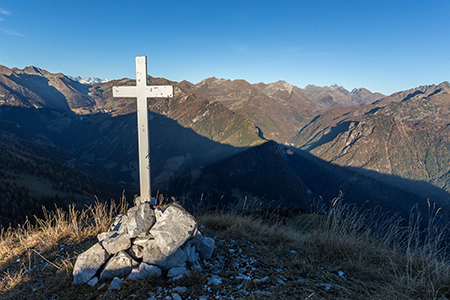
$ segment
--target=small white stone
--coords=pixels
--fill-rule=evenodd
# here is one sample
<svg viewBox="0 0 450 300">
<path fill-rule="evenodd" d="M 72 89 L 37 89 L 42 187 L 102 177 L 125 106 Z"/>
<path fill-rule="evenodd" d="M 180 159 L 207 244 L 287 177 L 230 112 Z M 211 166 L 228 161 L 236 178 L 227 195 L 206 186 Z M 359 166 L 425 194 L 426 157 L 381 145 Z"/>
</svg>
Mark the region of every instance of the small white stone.
<svg viewBox="0 0 450 300">
<path fill-rule="evenodd" d="M 332 286 L 332 284 L 328 283 L 320 283 L 319 285 L 323 287 L 325 287 L 326 290 L 329 290 Z"/>
<path fill-rule="evenodd" d="M 108 286 L 108 290 L 119 290 L 121 289 L 123 280 L 117 277 L 115 277 L 112 281 L 109 287 Z"/>
<path fill-rule="evenodd" d="M 98 277 L 94 277 L 89 281 L 88 280 L 87 284 L 93 287 L 94 286 L 98 283 Z"/>
<path fill-rule="evenodd" d="M 268 291 L 264 291 L 256 290 L 254 293 L 258 295 L 271 295 L 272 293 Z"/>
<path fill-rule="evenodd" d="M 187 290 L 187 288 L 185 287 L 181 287 L 179 286 L 172 289 L 173 292 L 185 293 Z"/>
<path fill-rule="evenodd" d="M 96 289 L 99 290 L 105 287 L 106 285 L 106 283 L 103 283 Z"/>
<path fill-rule="evenodd" d="M 222 283 L 222 278 L 216 275 L 213 275 L 212 277 L 208 279 L 208 285 L 214 284 L 215 285 L 223 284 Z"/>
<path fill-rule="evenodd" d="M 184 267 L 174 267 L 170 269 L 167 274 L 167 277 L 176 277 L 180 275 L 188 275 L 189 273 L 189 271 Z"/>
<path fill-rule="evenodd" d="M 175 300 L 182 300 L 181 296 L 180 295 L 176 293 L 172 293 L 172 299 Z"/>
<path fill-rule="evenodd" d="M 257 283 L 258 282 L 263 282 L 270 279 L 269 278 L 267 275 L 266 277 L 259 279 L 254 279 L 253 281 Z"/>
</svg>

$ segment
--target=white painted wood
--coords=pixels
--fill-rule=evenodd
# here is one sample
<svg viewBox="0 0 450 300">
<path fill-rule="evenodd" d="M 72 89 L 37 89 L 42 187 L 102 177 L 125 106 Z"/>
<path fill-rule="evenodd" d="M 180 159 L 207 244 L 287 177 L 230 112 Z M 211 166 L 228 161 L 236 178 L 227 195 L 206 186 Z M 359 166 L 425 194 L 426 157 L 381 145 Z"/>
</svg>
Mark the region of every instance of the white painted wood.
<svg viewBox="0 0 450 300">
<path fill-rule="evenodd" d="M 140 190 L 141 202 L 151 202 L 150 161 L 149 139 L 148 122 L 148 107 L 147 98 L 164 98 L 173 97 L 173 86 L 147 86 L 147 60 L 146 56 L 136 56 L 136 86 L 121 86 L 119 87 L 113 86 L 113 97 L 122 97 L 137 98 L 137 113 L 138 135 L 139 165 Z"/>
</svg>

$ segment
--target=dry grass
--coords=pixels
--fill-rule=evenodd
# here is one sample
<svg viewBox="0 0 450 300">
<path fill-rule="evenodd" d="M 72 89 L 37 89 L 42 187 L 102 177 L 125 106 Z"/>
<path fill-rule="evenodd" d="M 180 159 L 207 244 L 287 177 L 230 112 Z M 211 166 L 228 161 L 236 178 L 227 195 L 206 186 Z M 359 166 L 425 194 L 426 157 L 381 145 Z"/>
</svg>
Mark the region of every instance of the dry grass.
<svg viewBox="0 0 450 300">
<path fill-rule="evenodd" d="M 305 215 L 290 219 L 287 224 L 274 220 L 270 225 L 260 219 L 236 214 L 215 214 L 204 216 L 200 219 L 209 228 L 223 232 L 223 236 L 252 241 L 258 243 L 263 241 L 275 244 L 284 249 L 294 249 L 300 253 L 302 262 L 307 262 L 308 268 L 316 270 L 325 266 L 332 271 L 340 270 L 347 274 L 354 274 L 354 279 L 366 293 L 359 295 L 366 299 L 445 299 L 450 298 L 450 261 L 446 245 L 445 229 L 434 224 L 438 211 L 430 205 L 429 227 L 425 230 L 420 229 L 421 216 L 413 208 L 408 225 L 402 225 L 400 218 L 392 217 L 376 212 L 364 211 L 352 205 L 343 205 L 338 197 L 336 198 L 327 215 Z M 299 262 L 291 261 L 292 265 L 299 264 Z"/>
<path fill-rule="evenodd" d="M 126 204 L 108 206 L 100 203 L 77 212 L 73 207 L 67 212 L 57 209 L 33 226 L 28 222 L 22 227 L 2 231 L 0 235 L 0 295 L 4 295 L 5 299 L 22 299 L 32 290 L 36 299 L 45 299 L 55 295 L 59 299 L 76 299 L 80 297 L 107 299 L 113 296 L 118 299 L 146 299 L 151 295 L 159 295 L 163 298 L 170 293 L 171 288 L 180 285 L 189 286 L 186 294 L 195 299 L 204 294 L 208 279 L 214 273 L 224 279 L 224 286 L 211 287 L 215 295 L 229 299 L 231 295 L 236 299 L 445 299 L 450 296 L 450 262 L 445 248 L 443 230 L 434 224 L 436 211 L 430 208 L 430 225 L 424 232 L 419 229 L 420 216 L 413 212 L 408 225 L 403 225 L 398 219 L 367 211 L 362 211 L 351 205 L 343 205 L 337 198 L 327 215 L 302 215 L 287 219 L 265 216 L 264 218 L 236 213 L 213 212 L 197 216 L 200 224 L 204 225 L 203 234 L 214 238 L 217 245 L 214 259 L 219 263 L 209 267 L 205 264 L 203 273 L 194 273 L 191 277 L 175 282 L 161 278 L 140 282 L 126 281 L 122 290 L 113 294 L 105 289 L 71 285 L 71 273 L 76 256 L 95 242 L 92 238 L 99 232 L 106 230 L 115 216 L 126 211 Z M 238 282 L 233 277 L 240 273 L 248 275 L 254 279 L 268 277 L 267 283 L 259 283 L 249 280 Z M 73 243 L 69 251 L 61 252 L 62 246 L 68 248 L 68 243 Z M 270 291 L 267 295 L 256 294 L 262 290 Z M 286 282 L 282 285 L 277 282 L 281 277 Z M 234 265 L 241 265 L 237 270 Z M 62 281 L 55 285 L 54 281 Z"/>
<path fill-rule="evenodd" d="M 114 217 L 118 214 L 126 212 L 128 206 L 123 198 L 118 205 L 113 202 L 109 205 L 104 203 L 97 202 L 95 205 L 87 207 L 81 211 L 77 210 L 72 206 L 66 211 L 56 207 L 54 211 L 49 212 L 44 208 L 44 219 L 36 218 L 36 225 L 32 225 L 28 219 L 25 224 L 16 228 L 1 229 L 0 234 L 0 271 L 2 275 L 0 278 L 0 294 L 11 289 L 19 283 L 27 280 L 29 274 L 35 261 L 41 260 L 59 270 L 68 273 L 72 273 L 74 256 L 63 257 L 60 255 L 57 261 L 51 261 L 45 257 L 46 253 L 53 251 L 63 244 L 70 244 L 75 245 L 108 229 Z"/>
</svg>

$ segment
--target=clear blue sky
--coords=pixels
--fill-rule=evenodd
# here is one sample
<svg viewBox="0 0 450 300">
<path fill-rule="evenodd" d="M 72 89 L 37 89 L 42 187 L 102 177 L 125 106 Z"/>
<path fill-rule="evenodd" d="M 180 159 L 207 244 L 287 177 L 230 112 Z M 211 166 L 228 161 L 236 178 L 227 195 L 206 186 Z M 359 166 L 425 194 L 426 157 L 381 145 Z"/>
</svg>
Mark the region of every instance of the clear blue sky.
<svg viewBox="0 0 450 300">
<path fill-rule="evenodd" d="M 423 85 L 450 81 L 450 0 L 414 1 L 378 0 L 326 1 L 322 0 L 274 1 L 217 0 L 201 1 L 70 1 L 0 0 L 0 64 L 10 68 L 34 65 L 54 73 L 61 72 L 67 75 L 116 79 L 126 77 L 135 78 L 134 56 L 145 54 L 148 58 L 148 74 L 177 81 L 185 79 L 194 83 L 212 76 L 229 79 L 244 79 L 252 83 L 263 82 L 267 83 L 283 80 L 302 88 L 309 84 L 322 86 L 336 83 L 350 90 L 355 87 L 364 87 L 387 94 Z"/>
</svg>

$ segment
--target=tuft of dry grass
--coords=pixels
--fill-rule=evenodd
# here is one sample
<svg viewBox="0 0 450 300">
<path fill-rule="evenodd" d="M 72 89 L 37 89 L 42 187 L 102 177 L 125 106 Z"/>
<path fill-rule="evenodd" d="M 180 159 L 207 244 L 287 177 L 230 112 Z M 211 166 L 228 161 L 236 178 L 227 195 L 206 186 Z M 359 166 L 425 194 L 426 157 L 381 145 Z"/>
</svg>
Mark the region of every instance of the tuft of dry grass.
<svg viewBox="0 0 450 300">
<path fill-rule="evenodd" d="M 124 200 L 118 205 L 112 201 L 109 205 L 104 203 L 98 202 L 94 205 L 87 206 L 84 210 L 78 211 L 72 204 L 66 212 L 63 209 L 56 207 L 54 211 L 48 212 L 44 206 L 43 208 L 45 219 L 36 218 L 36 225 L 32 225 L 30 221 L 27 220 L 24 225 L 14 228 L 9 227 L 8 229 L 1 228 L 0 233 L 0 266 L 12 257 L 18 257 L 31 250 L 35 250 L 39 252 L 43 252 L 55 247 L 62 241 L 76 243 L 107 229 L 113 219 L 117 214 L 126 212 L 127 205 Z"/>
<path fill-rule="evenodd" d="M 21 269 L 17 272 L 12 272 L 8 271 L 1 277 L 0 282 L 0 293 L 7 291 L 12 289 L 19 284 L 24 282 L 26 277 L 25 274 L 25 269 Z"/>
<path fill-rule="evenodd" d="M 74 257 L 64 257 L 60 256 L 57 262 L 50 261 L 43 254 L 54 250 L 63 243 L 77 244 L 106 230 L 116 215 L 126 213 L 128 205 L 123 197 L 118 205 L 113 201 L 109 204 L 97 202 L 93 205 L 88 206 L 82 210 L 76 210 L 72 204 L 67 211 L 57 207 L 52 211 L 48 211 L 43 207 L 44 215 L 44 219 L 36 218 L 36 224 L 34 225 L 28 220 L 22 225 L 17 228 L 1 228 L 0 233 L 0 271 L 2 274 L 0 278 L 0 293 L 7 291 L 16 286 L 18 282 L 22 282 L 27 279 L 32 266 L 36 260 L 41 260 L 61 271 L 72 273 Z M 29 263 L 22 263 L 18 266 L 14 266 L 14 262 L 25 262 Z"/>
</svg>

